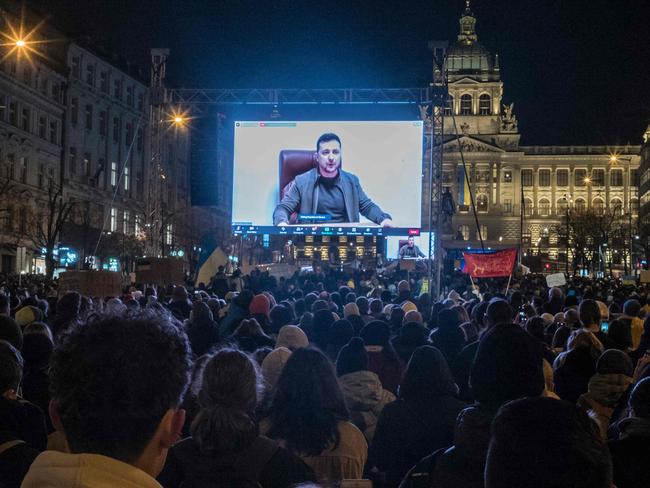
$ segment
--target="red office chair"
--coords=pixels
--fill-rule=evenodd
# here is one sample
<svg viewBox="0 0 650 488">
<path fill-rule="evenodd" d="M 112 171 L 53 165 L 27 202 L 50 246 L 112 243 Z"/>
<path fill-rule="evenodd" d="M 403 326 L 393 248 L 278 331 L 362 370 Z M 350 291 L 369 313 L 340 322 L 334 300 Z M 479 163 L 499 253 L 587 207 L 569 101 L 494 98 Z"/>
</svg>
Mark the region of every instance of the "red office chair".
<svg viewBox="0 0 650 488">
<path fill-rule="evenodd" d="M 288 149 L 280 151 L 279 156 L 279 196 L 281 200 L 294 182 L 295 177 L 308 171 L 316 166 L 315 151 L 307 150 L 300 150 Z M 297 213 L 291 215 L 289 222 L 291 224 L 295 224 L 297 219 Z"/>
</svg>

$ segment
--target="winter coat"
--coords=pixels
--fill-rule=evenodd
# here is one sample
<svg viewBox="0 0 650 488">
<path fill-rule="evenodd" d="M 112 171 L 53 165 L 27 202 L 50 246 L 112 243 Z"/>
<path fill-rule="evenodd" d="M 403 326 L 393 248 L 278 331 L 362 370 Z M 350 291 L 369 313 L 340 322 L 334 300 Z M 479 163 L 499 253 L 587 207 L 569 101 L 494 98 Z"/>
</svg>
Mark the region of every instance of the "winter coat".
<svg viewBox="0 0 650 488">
<path fill-rule="evenodd" d="M 405 399 L 401 398 L 385 407 L 380 416 L 369 453 L 369 466 L 375 467 L 384 474 L 388 486 L 396 486 L 404 476 L 420 459 L 438 449 L 450 446 L 453 439 L 453 431 L 456 419 L 465 404 L 449 395 L 425 399 Z"/>
<path fill-rule="evenodd" d="M 373 438 L 378 418 L 382 410 L 388 403 L 393 402 L 396 398 L 391 392 L 383 388 L 378 376 L 374 373 L 370 371 L 356 371 L 339 377 L 339 383 L 345 399 L 346 404 L 350 412 L 352 421 L 363 433 L 370 444 Z"/>
<path fill-rule="evenodd" d="M 86 488 L 109 487 L 138 488 L 160 488 L 159 483 L 148 474 L 132 465 L 123 462 L 116 459 L 96 454 L 72 454 L 53 451 L 45 451 L 39 455 L 33 463 L 22 484 L 22 488 Z"/>
<path fill-rule="evenodd" d="M 594 375 L 596 367 L 596 360 L 591 353 L 590 349 L 586 347 L 581 347 L 565 353 L 566 355 L 558 357 L 556 362 L 562 364 L 555 370 L 554 377 L 555 391 L 561 399 L 575 403 L 581 395 L 587 391 L 590 378 Z"/>
<path fill-rule="evenodd" d="M 314 481 L 314 473 L 302 460 L 279 446 L 276 442 L 260 435 L 252 444 L 239 453 L 216 453 L 202 452 L 192 437 L 183 440 L 171 447 L 164 467 L 157 480 L 166 488 L 182 487 L 186 484 L 190 486 L 208 486 L 219 483 L 224 484 L 245 480 L 258 484 L 263 488 L 282 488 L 308 481 Z"/>
<path fill-rule="evenodd" d="M 648 462 L 648 446 L 650 442 L 650 419 L 634 417 L 630 417 L 620 421 L 618 424 L 621 434 L 619 439 L 611 441 L 608 444 L 613 463 L 613 481 L 617 488 L 633 488 L 650 486 L 650 462 Z"/>
</svg>

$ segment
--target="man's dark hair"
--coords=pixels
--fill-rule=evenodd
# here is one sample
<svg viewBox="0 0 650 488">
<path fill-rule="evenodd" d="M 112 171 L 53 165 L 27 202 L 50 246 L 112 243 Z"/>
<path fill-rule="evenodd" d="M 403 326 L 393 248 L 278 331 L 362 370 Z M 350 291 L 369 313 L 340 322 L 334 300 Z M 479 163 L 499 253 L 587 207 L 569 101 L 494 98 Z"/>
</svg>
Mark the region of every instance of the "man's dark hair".
<svg viewBox="0 0 650 488">
<path fill-rule="evenodd" d="M 129 463 L 137 459 L 152 437 L 166 412 L 179 406 L 188 383 L 191 366 L 191 353 L 186 335 L 170 317 L 150 310 L 144 310 L 125 316 L 100 316 L 83 324 L 76 325 L 62 337 L 52 356 L 50 382 L 52 398 L 58 405 L 58 412 L 72 453 L 93 453 L 105 455 Z"/>
<path fill-rule="evenodd" d="M 579 319 L 583 327 L 600 323 L 601 317 L 600 309 L 597 302 L 591 299 L 585 299 L 580 303 L 579 308 Z"/>
<path fill-rule="evenodd" d="M 318 139 L 316 145 L 316 152 L 318 153 L 320 148 L 320 144 L 324 142 L 327 142 L 335 140 L 336 141 L 341 145 L 341 141 L 338 135 L 337 135 L 333 133 L 323 133 Z"/>
<path fill-rule="evenodd" d="M 23 359 L 20 353 L 12 344 L 5 340 L 0 340 L 0 395 L 10 390 L 17 390 L 22 378 L 23 368 Z"/>
<path fill-rule="evenodd" d="M 499 298 L 494 298 L 490 300 L 486 310 L 484 322 L 489 328 L 501 323 L 512 323 L 512 309 L 506 300 Z"/>
<path fill-rule="evenodd" d="M 597 427 L 587 414 L 574 404 L 560 400 L 539 397 L 516 400 L 505 404 L 499 411 L 492 424 L 492 433 L 485 470 L 485 488 L 513 488 L 531 486 L 542 488 L 572 487 L 577 488 L 610 488 L 612 480 L 612 464 L 609 452 L 600 435 Z"/>
<path fill-rule="evenodd" d="M 629 405 L 633 412 L 634 416 L 642 418 L 650 418 L 650 378 L 646 377 L 637 383 L 630 396 Z"/>
</svg>

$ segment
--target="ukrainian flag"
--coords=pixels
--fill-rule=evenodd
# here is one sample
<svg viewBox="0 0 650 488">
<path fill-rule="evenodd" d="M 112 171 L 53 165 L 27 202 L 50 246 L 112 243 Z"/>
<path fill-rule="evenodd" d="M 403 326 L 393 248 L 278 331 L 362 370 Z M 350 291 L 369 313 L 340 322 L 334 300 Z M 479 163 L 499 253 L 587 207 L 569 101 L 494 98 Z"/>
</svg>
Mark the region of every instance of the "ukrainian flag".
<svg viewBox="0 0 650 488">
<path fill-rule="evenodd" d="M 471 200 L 470 197 L 470 192 L 469 183 L 465 177 L 463 166 L 462 165 L 457 168 L 458 174 L 458 205 L 469 205 Z"/>
</svg>

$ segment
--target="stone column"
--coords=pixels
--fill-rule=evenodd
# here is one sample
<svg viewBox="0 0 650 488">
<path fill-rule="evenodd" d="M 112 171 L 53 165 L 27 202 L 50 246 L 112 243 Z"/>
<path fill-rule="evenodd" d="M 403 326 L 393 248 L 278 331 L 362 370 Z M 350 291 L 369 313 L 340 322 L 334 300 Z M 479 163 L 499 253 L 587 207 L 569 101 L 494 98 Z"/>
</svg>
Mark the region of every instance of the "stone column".
<svg viewBox="0 0 650 488">
<path fill-rule="evenodd" d="M 610 186 L 611 168 L 608 166 L 605 171 L 605 187 L 606 185 L 605 194 L 605 207 L 606 211 L 610 211 Z"/>
<path fill-rule="evenodd" d="M 537 217 L 539 213 L 538 208 L 538 198 L 539 176 L 539 169 L 535 166 L 533 173 L 533 207 L 534 211 L 533 215 Z"/>
<path fill-rule="evenodd" d="M 552 166 L 551 173 L 551 215 L 556 216 L 556 194 L 557 180 L 556 176 L 557 170 L 556 166 Z"/>
<path fill-rule="evenodd" d="M 624 200 L 623 207 L 626 211 L 631 212 L 630 203 L 630 195 L 629 197 L 630 189 L 630 180 L 631 176 L 630 171 L 630 164 L 627 160 L 623 173 L 624 195 Z"/>
</svg>

